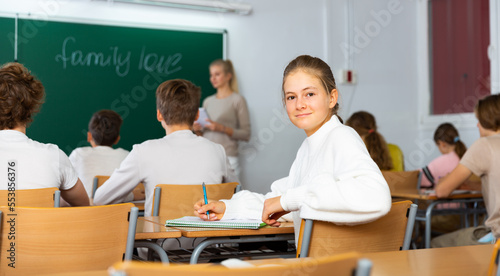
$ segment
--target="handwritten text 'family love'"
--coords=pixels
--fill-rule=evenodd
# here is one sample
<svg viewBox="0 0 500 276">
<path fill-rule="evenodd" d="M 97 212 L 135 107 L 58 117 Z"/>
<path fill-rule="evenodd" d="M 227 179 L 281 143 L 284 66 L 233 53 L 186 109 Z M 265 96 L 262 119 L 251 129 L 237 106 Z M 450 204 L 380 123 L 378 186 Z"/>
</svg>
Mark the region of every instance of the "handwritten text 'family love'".
<svg viewBox="0 0 500 276">
<path fill-rule="evenodd" d="M 69 67 L 89 67 L 93 66 L 104 67 L 112 67 L 118 76 L 123 77 L 127 76 L 131 68 L 131 62 L 133 54 L 131 51 L 121 52 L 118 46 L 109 47 L 109 51 L 94 52 L 94 51 L 85 52 L 79 49 L 76 38 L 71 36 L 64 39 L 62 43 L 62 48 L 61 53 L 56 55 L 55 60 L 62 63 L 63 70 Z M 139 62 L 137 66 L 138 70 L 144 70 L 148 72 L 154 72 L 168 75 L 183 69 L 179 64 L 182 58 L 182 53 L 177 53 L 167 56 L 154 53 L 146 53 L 146 46 L 143 46 L 140 53 Z"/>
</svg>

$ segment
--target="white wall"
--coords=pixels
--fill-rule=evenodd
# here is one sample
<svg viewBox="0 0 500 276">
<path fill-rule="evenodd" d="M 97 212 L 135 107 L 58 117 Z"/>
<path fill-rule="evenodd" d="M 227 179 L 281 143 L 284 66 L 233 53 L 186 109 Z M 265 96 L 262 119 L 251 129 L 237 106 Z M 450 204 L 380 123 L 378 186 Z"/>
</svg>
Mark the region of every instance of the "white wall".
<svg viewBox="0 0 500 276">
<path fill-rule="evenodd" d="M 437 122 L 424 122 L 422 118 L 425 103 L 420 95 L 428 92 L 423 75 L 426 42 L 421 39 L 425 29 L 425 21 L 422 17 L 424 0 L 317 0 L 313 1 L 289 0 L 243 0 L 253 6 L 253 12 L 247 16 L 118 3 L 112 4 L 87 0 L 73 1 L 56 1 L 24 0 L 18 1 L 0 0 L 0 12 L 13 13 L 17 12 L 88 21 L 108 21 L 125 23 L 129 25 L 142 24 L 160 26 L 183 26 L 228 29 L 228 57 L 233 60 L 239 80 L 241 94 L 245 96 L 249 104 L 252 127 L 252 137 L 249 143 L 241 143 L 241 160 L 244 170 L 242 180 L 244 188 L 265 193 L 273 180 L 287 175 L 297 150 L 305 135 L 290 124 L 282 107 L 280 94 L 283 69 L 289 61 L 299 54 L 309 54 L 325 59 L 331 66 L 339 82 L 338 70 L 347 68 L 355 70 L 358 82 L 354 85 L 338 84 L 341 97 L 341 115 L 345 120 L 353 112 L 365 109 L 376 116 L 381 132 L 389 142 L 398 144 L 405 153 L 407 169 L 419 168 L 438 154 L 431 137 Z M 459 129 L 468 146 L 478 137 L 474 128 L 469 125 Z M 344 53 L 346 43 L 356 48 L 356 53 L 349 55 Z M 351 28 L 350 36 L 345 31 Z M 348 8 L 352 4 L 351 14 Z"/>
<path fill-rule="evenodd" d="M 346 118 L 354 112 L 361 110 L 367 111 L 375 115 L 379 129 L 389 143 L 399 144 L 407 158 L 409 152 L 417 151 L 419 146 L 417 142 L 419 130 L 417 113 L 418 109 L 417 99 L 418 87 L 417 65 L 418 61 L 416 57 L 417 51 L 416 31 L 417 21 L 415 1 L 402 0 L 376 1 L 351 1 L 353 10 L 350 14 L 352 25 L 351 29 L 352 37 L 347 43 L 351 45 L 354 53 L 350 58 L 351 67 L 357 74 L 357 83 L 353 85 L 340 85 L 340 90 L 344 98 L 341 114 Z M 334 67 L 344 66 L 345 56 L 339 45 L 346 42 L 343 34 L 344 30 L 341 24 L 332 31 L 338 35 L 331 39 L 331 46 L 332 56 L 336 61 L 332 62 Z M 408 169 L 421 166 L 405 160 Z M 339 16 L 345 16 L 345 12 L 340 10 Z M 346 5 L 350 0 L 340 1 Z"/>
<path fill-rule="evenodd" d="M 253 4 L 253 14 L 246 16 L 232 14 L 207 12 L 119 3 L 112 4 L 94 1 L 50 1 L 28 0 L 14 1 L 0 0 L 0 13 L 30 13 L 36 17 L 44 17 L 83 21 L 99 21 L 120 22 L 129 25 L 179 26 L 228 29 L 228 57 L 233 60 L 240 85 L 240 93 L 246 97 L 249 105 L 252 127 L 252 137 L 249 143 L 242 143 L 241 160 L 244 166 L 244 173 L 242 180 L 245 188 L 261 192 L 267 192 L 273 180 L 286 176 L 299 146 L 305 135 L 290 124 L 284 113 L 280 96 L 282 72 L 287 63 L 300 53 L 321 56 L 323 52 L 323 30 L 322 11 L 325 4 L 321 1 L 280 0 L 272 1 L 259 0 L 247 2 Z"/>
</svg>

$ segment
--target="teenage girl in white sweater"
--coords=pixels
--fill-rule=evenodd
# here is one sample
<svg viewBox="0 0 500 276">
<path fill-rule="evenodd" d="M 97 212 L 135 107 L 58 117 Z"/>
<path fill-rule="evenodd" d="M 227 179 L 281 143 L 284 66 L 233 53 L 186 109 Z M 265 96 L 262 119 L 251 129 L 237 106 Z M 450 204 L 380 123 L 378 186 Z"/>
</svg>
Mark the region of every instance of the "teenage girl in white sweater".
<svg viewBox="0 0 500 276">
<path fill-rule="evenodd" d="M 344 126 L 337 115 L 338 107 L 338 93 L 333 75 L 329 66 L 319 58 L 308 56 L 300 56 L 289 63 L 284 72 L 283 81 L 283 98 L 287 113 L 292 123 L 306 133 L 307 137 L 299 149 L 295 160 L 287 177 L 275 181 L 271 186 L 271 192 L 265 195 L 244 191 L 235 194 L 231 200 L 215 201 L 205 205 L 203 199 L 194 205 L 194 213 L 202 219 L 211 220 L 238 218 L 245 219 L 260 219 L 269 225 L 280 226 L 278 219 L 291 211 L 297 237 L 301 218 L 306 218 L 333 222 L 339 224 L 357 224 L 372 221 L 384 215 L 391 209 L 391 198 L 389 188 L 378 167 L 370 157 L 362 140 L 352 128 Z M 210 217 L 206 217 L 206 211 L 210 211 Z"/>
</svg>

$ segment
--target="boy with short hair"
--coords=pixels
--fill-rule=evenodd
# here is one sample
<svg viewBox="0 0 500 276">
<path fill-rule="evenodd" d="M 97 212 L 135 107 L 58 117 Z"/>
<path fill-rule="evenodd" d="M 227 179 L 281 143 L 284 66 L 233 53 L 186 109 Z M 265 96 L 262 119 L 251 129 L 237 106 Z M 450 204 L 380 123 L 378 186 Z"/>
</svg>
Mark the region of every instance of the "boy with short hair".
<svg viewBox="0 0 500 276">
<path fill-rule="evenodd" d="M 228 182 L 236 182 L 237 179 L 228 163 L 224 148 L 219 144 L 214 143 L 205 138 L 197 136 L 192 132 L 191 128 L 198 115 L 198 109 L 201 95 L 200 88 L 186 80 L 174 79 L 160 84 L 156 91 L 157 111 L 157 118 L 166 132 L 166 136 L 162 138 L 149 140 L 135 146 L 119 167 L 111 176 L 96 192 L 94 199 L 95 205 L 112 204 L 134 200 L 132 191 L 140 183 L 144 183 L 146 200 L 145 209 L 145 216 L 151 216 L 154 189 L 157 184 L 200 184 L 204 182 L 208 184 L 214 184 Z"/>
<path fill-rule="evenodd" d="M 93 114 L 88 126 L 87 140 L 91 145 L 91 147 L 85 147 L 77 148 L 70 154 L 69 158 L 84 185 L 86 192 L 90 198 L 92 194 L 93 180 L 96 175 L 103 175 L 107 176 L 111 175 L 114 170 L 119 167 L 121 162 L 125 159 L 129 152 L 121 148 L 112 149 L 112 146 L 117 144 L 120 138 L 120 129 L 123 121 L 119 114 L 112 110 L 101 110 Z"/>
</svg>

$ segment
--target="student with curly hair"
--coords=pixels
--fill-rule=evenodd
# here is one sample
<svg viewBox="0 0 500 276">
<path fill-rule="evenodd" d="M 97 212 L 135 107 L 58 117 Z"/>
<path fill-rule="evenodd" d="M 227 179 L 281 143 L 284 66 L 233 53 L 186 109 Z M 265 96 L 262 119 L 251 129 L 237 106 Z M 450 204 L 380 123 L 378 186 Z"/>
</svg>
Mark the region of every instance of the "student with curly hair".
<svg viewBox="0 0 500 276">
<path fill-rule="evenodd" d="M 89 206 L 89 199 L 82 184 L 65 153 L 60 150 L 56 145 L 40 143 L 29 138 L 26 134 L 27 127 L 33 120 L 33 116 L 39 111 L 44 99 L 44 88 L 41 82 L 37 79 L 22 65 L 18 63 L 9 63 L 0 68 L 0 163 L 4 166 L 9 163 L 14 162 L 17 169 L 17 178 L 16 189 L 30 189 L 56 187 L 60 189 L 62 199 L 67 203 L 73 206 Z M 7 170 L 3 168 L 0 172 L 1 179 L 7 179 Z M 4 190 L 8 189 L 6 181 L 1 181 L 0 189 Z"/>
</svg>

